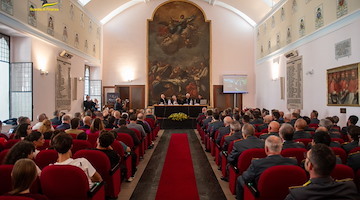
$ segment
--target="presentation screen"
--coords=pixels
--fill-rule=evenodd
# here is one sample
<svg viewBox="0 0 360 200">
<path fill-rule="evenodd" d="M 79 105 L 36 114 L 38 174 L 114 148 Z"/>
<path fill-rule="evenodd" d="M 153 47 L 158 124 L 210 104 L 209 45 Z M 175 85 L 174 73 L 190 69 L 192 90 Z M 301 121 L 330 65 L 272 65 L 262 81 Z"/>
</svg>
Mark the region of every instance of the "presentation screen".
<svg viewBox="0 0 360 200">
<path fill-rule="evenodd" d="M 223 93 L 248 93 L 247 88 L 247 75 L 223 75 Z"/>
</svg>

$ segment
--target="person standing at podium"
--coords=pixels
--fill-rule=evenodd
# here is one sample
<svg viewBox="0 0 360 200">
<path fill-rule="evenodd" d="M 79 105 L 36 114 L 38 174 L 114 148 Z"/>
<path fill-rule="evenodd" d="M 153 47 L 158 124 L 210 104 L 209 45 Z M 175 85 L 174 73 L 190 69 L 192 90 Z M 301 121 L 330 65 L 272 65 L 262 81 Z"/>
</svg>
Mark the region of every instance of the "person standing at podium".
<svg viewBox="0 0 360 200">
<path fill-rule="evenodd" d="M 160 94 L 162 95 L 159 97 L 161 97 L 159 101 L 159 105 L 167 105 L 168 103 L 168 102 L 164 94 Z"/>
<path fill-rule="evenodd" d="M 184 104 L 189 105 L 193 105 L 193 101 L 190 97 L 190 94 L 188 93 L 187 92 L 185 96 L 187 97 L 183 100 L 183 104 L 186 105 Z"/>
</svg>

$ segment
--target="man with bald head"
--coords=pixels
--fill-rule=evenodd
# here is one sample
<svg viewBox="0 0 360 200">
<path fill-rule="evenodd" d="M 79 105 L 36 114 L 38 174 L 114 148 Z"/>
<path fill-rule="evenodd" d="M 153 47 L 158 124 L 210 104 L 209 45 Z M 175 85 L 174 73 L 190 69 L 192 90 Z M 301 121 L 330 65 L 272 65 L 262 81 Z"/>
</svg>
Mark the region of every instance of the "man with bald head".
<svg viewBox="0 0 360 200">
<path fill-rule="evenodd" d="M 230 125 L 233 121 L 233 120 L 230 116 L 226 116 L 223 121 L 224 125 L 224 127 L 220 127 L 218 130 L 219 132 L 218 136 L 215 141 L 218 144 L 220 144 L 222 137 L 230 133 Z"/>
<path fill-rule="evenodd" d="M 227 158 L 228 162 L 231 164 L 236 165 L 238 157 L 239 157 L 242 152 L 248 149 L 255 148 L 264 148 L 264 141 L 254 136 L 255 132 L 255 131 L 254 127 L 250 124 L 244 124 L 242 128 L 242 132 L 243 140 L 239 141 L 236 141 L 234 144 L 233 149 Z"/>
<path fill-rule="evenodd" d="M 45 113 L 42 113 L 38 115 L 37 118 L 38 122 L 32 127 L 32 130 L 37 130 L 43 125 L 43 121 L 46 119 L 48 119 Z M 52 130 L 54 130 L 53 127 L 52 128 L 51 126 Z"/>
<path fill-rule="evenodd" d="M 285 124 L 282 124 L 279 131 L 279 135 L 280 137 L 283 141 L 283 149 L 292 148 L 305 148 L 305 145 L 302 143 L 298 143 L 293 141 L 294 127 L 287 123 L 283 123 Z"/>
<path fill-rule="evenodd" d="M 83 119 L 84 126 L 83 124 L 82 128 L 81 126 L 80 129 L 90 129 L 91 124 L 92 120 L 93 119 L 89 116 L 85 116 Z"/>
<path fill-rule="evenodd" d="M 260 132 L 263 130 L 268 129 L 269 124 L 272 120 L 273 122 L 273 117 L 270 115 L 266 115 L 264 118 L 264 124 L 260 125 L 261 126 L 256 127 L 257 131 Z"/>
<path fill-rule="evenodd" d="M 252 160 L 251 164 L 247 170 L 240 176 L 238 177 L 237 182 L 237 188 L 236 192 L 237 200 L 243 200 L 243 188 L 246 183 L 254 183 L 255 186 L 259 178 L 262 173 L 267 169 L 273 166 L 282 165 L 297 165 L 297 161 L 294 159 L 282 157 L 280 153 L 282 149 L 282 141 L 280 137 L 271 135 L 265 141 L 265 152 L 267 156 L 266 158 L 256 159 L 258 160 Z"/>
<path fill-rule="evenodd" d="M 279 132 L 280 126 L 279 122 L 275 121 L 274 121 L 270 122 L 270 123 L 268 127 L 268 133 L 266 134 L 261 135 L 260 138 L 261 139 L 265 140 L 265 139 L 271 135 L 279 136 Z"/>
<path fill-rule="evenodd" d="M 313 136 L 309 133 L 304 131 L 304 130 L 307 126 L 307 124 L 305 120 L 301 118 L 300 118 L 298 119 L 297 119 L 294 125 L 295 130 L 293 138 L 294 140 L 299 139 L 311 139 L 312 137 Z"/>
</svg>

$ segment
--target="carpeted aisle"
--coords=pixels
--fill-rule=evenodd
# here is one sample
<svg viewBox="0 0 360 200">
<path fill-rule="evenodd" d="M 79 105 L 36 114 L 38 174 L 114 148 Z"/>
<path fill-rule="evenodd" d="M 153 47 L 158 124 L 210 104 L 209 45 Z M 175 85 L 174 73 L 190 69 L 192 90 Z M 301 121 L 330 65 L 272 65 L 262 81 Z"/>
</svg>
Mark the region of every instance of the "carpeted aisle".
<svg viewBox="0 0 360 200">
<path fill-rule="evenodd" d="M 156 195 L 156 200 L 166 200 L 170 199 L 174 200 L 178 199 L 181 200 L 185 199 L 198 200 L 199 198 L 193 164 L 187 134 L 180 134 L 176 133 L 171 135 L 171 137 L 160 180 L 158 188 Z"/>
</svg>

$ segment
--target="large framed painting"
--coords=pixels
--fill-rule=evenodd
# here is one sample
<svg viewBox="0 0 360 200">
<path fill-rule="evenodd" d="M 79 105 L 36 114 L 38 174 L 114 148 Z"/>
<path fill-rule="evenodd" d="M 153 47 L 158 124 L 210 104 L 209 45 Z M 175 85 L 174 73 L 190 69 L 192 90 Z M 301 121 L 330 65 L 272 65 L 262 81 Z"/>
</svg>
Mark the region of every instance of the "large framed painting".
<svg viewBox="0 0 360 200">
<path fill-rule="evenodd" d="M 169 1 L 159 6 L 155 11 L 153 15 L 153 19 L 148 20 L 148 76 L 148 105 L 157 104 L 162 93 L 168 98 L 175 94 L 179 99 L 185 98 L 185 93 L 190 93 L 192 98 L 196 98 L 200 94 L 206 99 L 210 100 L 210 22 L 206 20 L 204 15 L 201 9 L 190 1 Z"/>
<path fill-rule="evenodd" d="M 360 63 L 352 64 L 327 70 L 327 85 L 328 89 L 327 96 L 328 106 L 359 106 L 359 73 Z"/>
</svg>

